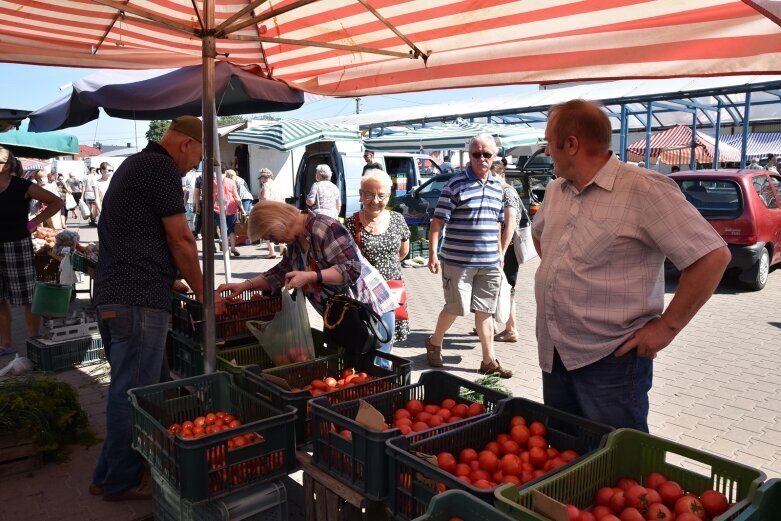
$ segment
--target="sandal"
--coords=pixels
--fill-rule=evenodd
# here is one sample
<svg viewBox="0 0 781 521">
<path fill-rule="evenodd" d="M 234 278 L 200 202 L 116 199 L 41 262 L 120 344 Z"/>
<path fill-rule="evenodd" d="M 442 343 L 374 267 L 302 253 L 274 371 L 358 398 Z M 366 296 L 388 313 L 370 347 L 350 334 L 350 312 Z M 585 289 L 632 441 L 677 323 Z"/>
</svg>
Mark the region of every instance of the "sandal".
<svg viewBox="0 0 781 521">
<path fill-rule="evenodd" d="M 443 361 L 441 353 L 442 346 L 437 346 L 431 343 L 430 336 L 425 339 L 425 345 L 427 353 L 427 360 L 429 365 L 433 367 L 443 367 Z"/>
<path fill-rule="evenodd" d="M 240 256 L 240 252 L 236 250 L 231 250 L 230 253 L 232 256 L 236 256 L 236 257 Z"/>
<path fill-rule="evenodd" d="M 278 255 L 276 254 L 271 253 L 267 255 L 264 257 L 267 259 L 274 259 L 278 258 Z"/>
<path fill-rule="evenodd" d="M 512 370 L 506 369 L 502 367 L 497 358 L 492 363 L 486 364 L 482 362 L 478 371 L 480 374 L 489 375 L 495 374 L 502 378 L 507 379 L 513 376 Z"/>
<path fill-rule="evenodd" d="M 512 333 L 504 331 L 494 336 L 494 341 L 503 342 L 509 342 L 513 343 L 518 341 L 518 337 L 517 333 Z"/>
</svg>

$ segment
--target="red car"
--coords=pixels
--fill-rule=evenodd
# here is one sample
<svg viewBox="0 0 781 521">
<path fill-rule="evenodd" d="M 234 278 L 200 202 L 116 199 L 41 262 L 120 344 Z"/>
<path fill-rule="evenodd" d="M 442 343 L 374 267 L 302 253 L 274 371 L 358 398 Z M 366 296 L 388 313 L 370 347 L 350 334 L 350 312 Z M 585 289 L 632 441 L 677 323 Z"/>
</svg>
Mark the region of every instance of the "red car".
<svg viewBox="0 0 781 521">
<path fill-rule="evenodd" d="M 699 170 L 676 173 L 670 175 L 679 185 L 687 200 L 695 206 L 727 243 L 733 257 L 727 269 L 738 272 L 738 278 L 752 290 L 761 290 L 766 285 L 771 266 L 781 263 L 781 175 L 775 172 L 762 170 Z"/>
</svg>

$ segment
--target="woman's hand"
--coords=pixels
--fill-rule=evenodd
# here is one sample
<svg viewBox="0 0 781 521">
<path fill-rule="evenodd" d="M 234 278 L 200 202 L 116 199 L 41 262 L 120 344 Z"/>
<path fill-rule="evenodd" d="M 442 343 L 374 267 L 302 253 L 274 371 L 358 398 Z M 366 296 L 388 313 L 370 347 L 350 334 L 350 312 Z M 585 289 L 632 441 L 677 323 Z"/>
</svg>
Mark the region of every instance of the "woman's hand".
<svg viewBox="0 0 781 521">
<path fill-rule="evenodd" d="M 312 283 L 316 280 L 316 276 L 315 272 L 307 271 L 290 271 L 285 276 L 285 286 L 288 290 L 301 288 L 307 284 Z"/>
<path fill-rule="evenodd" d="M 241 294 L 247 287 L 246 280 L 245 282 L 229 283 L 224 283 L 216 288 L 215 302 L 216 302 L 217 296 L 221 295 L 224 291 L 230 291 L 231 293 L 224 298 L 231 298 Z"/>
</svg>

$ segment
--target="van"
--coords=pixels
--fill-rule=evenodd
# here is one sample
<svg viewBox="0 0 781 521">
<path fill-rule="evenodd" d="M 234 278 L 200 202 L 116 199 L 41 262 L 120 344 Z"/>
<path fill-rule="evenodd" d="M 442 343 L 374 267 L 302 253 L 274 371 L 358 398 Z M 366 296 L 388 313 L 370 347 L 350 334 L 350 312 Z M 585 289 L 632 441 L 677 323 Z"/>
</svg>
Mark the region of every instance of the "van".
<svg viewBox="0 0 781 521">
<path fill-rule="evenodd" d="M 327 164 L 333 172 L 331 181 L 340 189 L 342 203 L 341 217 L 352 215 L 361 209 L 359 196 L 360 180 L 366 163 L 363 157 L 363 149 L 359 141 L 322 141 L 307 145 L 298 167 L 294 189 L 294 204 L 301 209 L 306 209 L 306 197 L 315 181 L 315 170 L 318 165 Z M 394 196 L 403 196 L 410 190 L 418 186 L 426 179 L 440 173 L 439 167 L 431 156 L 423 154 L 400 153 L 380 151 L 375 152 L 374 160 L 382 166 L 394 182 Z"/>
</svg>

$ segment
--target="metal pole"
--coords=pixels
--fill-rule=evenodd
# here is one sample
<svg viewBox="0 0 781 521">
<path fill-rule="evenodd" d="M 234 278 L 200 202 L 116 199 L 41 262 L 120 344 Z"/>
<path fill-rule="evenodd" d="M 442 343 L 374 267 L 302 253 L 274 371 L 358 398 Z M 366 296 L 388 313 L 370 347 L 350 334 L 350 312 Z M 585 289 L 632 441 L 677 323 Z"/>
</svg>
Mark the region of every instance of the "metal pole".
<svg viewBox="0 0 781 521">
<path fill-rule="evenodd" d="M 717 101 L 717 111 L 715 125 L 716 129 L 715 138 L 714 155 L 712 168 L 715 170 L 718 170 L 720 161 L 719 160 L 719 149 L 721 130 L 721 117 L 722 103 L 719 98 Z"/>
<path fill-rule="evenodd" d="M 746 91 L 745 96 L 743 120 L 742 136 L 741 159 L 740 167 L 741 169 L 746 167 L 747 151 L 750 115 L 751 91 Z"/>
<path fill-rule="evenodd" d="M 645 168 L 650 168 L 651 136 L 651 123 L 653 103 L 652 102 L 648 102 L 646 113 L 646 127 Z"/>
<path fill-rule="evenodd" d="M 621 104 L 620 129 L 620 136 L 619 155 L 621 160 L 625 162 L 627 161 L 627 143 L 628 139 L 627 116 L 627 108 L 625 104 Z"/>
<path fill-rule="evenodd" d="M 204 0 L 203 7 L 205 34 L 202 40 L 203 85 L 202 109 L 205 147 L 203 165 L 203 177 L 202 181 L 204 209 L 202 209 L 203 233 L 203 270 L 204 278 L 203 327 L 204 335 L 202 340 L 205 355 L 204 370 L 206 374 L 214 372 L 216 365 L 216 337 L 214 303 L 214 218 L 203 218 L 203 213 L 212 214 L 214 153 L 215 132 L 214 127 L 215 116 L 214 103 L 214 60 L 216 53 L 215 39 L 213 34 L 214 22 L 214 0 Z"/>
<path fill-rule="evenodd" d="M 698 122 L 696 112 L 696 108 L 693 114 L 692 129 L 691 141 L 690 146 L 690 157 L 689 170 L 696 170 L 696 156 L 695 158 L 696 150 L 696 144 L 697 124 Z"/>
</svg>

